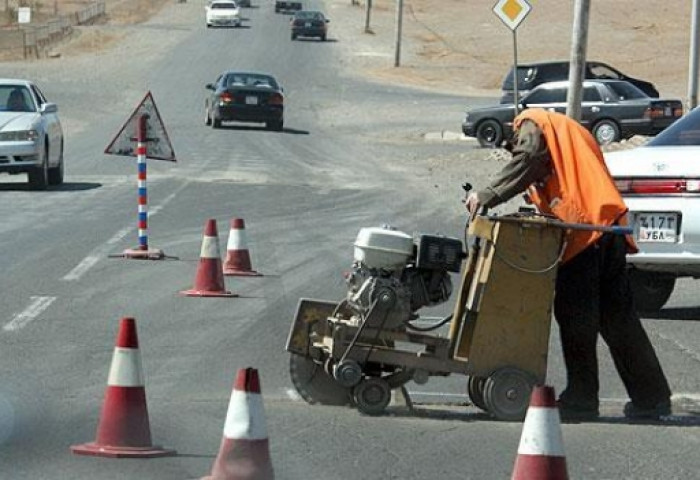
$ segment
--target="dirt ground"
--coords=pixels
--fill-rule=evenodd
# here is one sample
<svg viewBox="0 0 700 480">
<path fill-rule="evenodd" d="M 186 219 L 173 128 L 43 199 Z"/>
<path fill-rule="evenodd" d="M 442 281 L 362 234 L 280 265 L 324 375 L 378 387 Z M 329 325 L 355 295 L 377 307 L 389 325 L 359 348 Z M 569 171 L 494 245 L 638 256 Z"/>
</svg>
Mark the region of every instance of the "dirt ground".
<svg viewBox="0 0 700 480">
<path fill-rule="evenodd" d="M 403 30 L 399 68 L 394 66 L 396 39 L 397 0 L 373 0 L 368 31 L 365 31 L 366 0 L 325 0 L 324 5 L 332 19 L 332 31 L 342 39 L 341 43 L 348 53 L 350 69 L 380 81 L 463 95 L 497 95 L 503 75 L 513 63 L 515 35 L 519 62 L 570 58 L 575 1 L 547 0 L 530 0 L 532 10 L 514 34 L 492 11 L 496 1 L 470 0 L 404 0 Z M 653 81 L 664 97 L 687 99 L 691 3 L 686 0 L 643 1 L 633 0 L 595 0 L 591 5 L 588 37 L 587 58 L 607 62 L 629 75 Z M 143 21 L 174 0 L 106 0 L 108 30 L 98 25 L 79 28 L 71 40 L 60 48 L 62 55 L 75 55 L 100 48 L 109 48 L 122 37 L 114 26 Z M 42 15 L 50 15 L 55 9 L 60 15 L 88 4 L 77 0 L 57 0 L 37 4 Z M 261 5 L 272 0 L 257 0 Z"/>
</svg>

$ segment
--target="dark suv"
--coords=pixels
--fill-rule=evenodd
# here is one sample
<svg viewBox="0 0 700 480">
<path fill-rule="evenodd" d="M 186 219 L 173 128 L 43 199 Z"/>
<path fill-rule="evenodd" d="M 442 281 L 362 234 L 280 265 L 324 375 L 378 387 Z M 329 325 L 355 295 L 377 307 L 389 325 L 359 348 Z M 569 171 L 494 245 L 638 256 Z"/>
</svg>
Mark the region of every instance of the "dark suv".
<svg viewBox="0 0 700 480">
<path fill-rule="evenodd" d="M 518 64 L 518 95 L 520 99 L 537 85 L 554 81 L 569 80 L 569 61 L 554 61 L 549 62 Z M 627 76 L 618 70 L 602 62 L 590 61 L 586 63 L 585 79 L 607 79 L 624 80 L 633 84 L 649 96 L 655 98 L 659 98 L 659 93 L 653 84 L 647 81 Z M 504 78 L 502 85 L 502 95 L 500 103 L 514 103 L 513 80 L 513 68 L 511 68 Z"/>
</svg>

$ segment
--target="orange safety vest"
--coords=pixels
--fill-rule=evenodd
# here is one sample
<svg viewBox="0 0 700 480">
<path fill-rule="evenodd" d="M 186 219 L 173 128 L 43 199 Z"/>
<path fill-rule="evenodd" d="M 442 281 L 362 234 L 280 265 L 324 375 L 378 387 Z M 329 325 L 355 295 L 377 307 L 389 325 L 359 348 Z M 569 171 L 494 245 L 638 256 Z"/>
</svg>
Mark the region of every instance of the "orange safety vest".
<svg viewBox="0 0 700 480">
<path fill-rule="evenodd" d="M 535 206 L 544 214 L 551 214 L 564 222 L 608 226 L 615 225 L 627 225 L 626 214 L 628 210 L 605 164 L 601 150 L 590 132 L 577 122 L 562 114 L 535 108 L 523 111 L 514 119 L 514 129 L 518 129 L 523 120 L 533 121 L 543 133 L 553 165 L 553 173 L 541 182 L 531 185 L 528 192 Z M 566 262 L 595 242 L 603 235 L 601 231 L 569 230 L 567 238 L 567 244 L 561 262 Z M 633 254 L 638 251 L 633 239 L 627 234 L 628 251 Z"/>
</svg>

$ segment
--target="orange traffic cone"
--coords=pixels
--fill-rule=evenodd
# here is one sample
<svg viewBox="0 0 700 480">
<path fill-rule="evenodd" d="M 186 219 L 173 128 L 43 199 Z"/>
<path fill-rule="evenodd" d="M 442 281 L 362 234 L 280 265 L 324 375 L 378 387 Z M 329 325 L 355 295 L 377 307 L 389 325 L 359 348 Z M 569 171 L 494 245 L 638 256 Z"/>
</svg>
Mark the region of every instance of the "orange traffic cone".
<svg viewBox="0 0 700 480">
<path fill-rule="evenodd" d="M 210 475 L 202 478 L 202 480 L 274 480 L 274 474 L 269 452 L 268 436 L 259 379 L 257 370 L 253 368 L 247 368 L 238 370 L 228 408 L 221 446 Z"/>
<path fill-rule="evenodd" d="M 210 218 L 205 225 L 205 227 L 201 249 L 200 259 L 195 279 L 195 284 L 192 289 L 181 291 L 180 294 L 188 296 L 215 297 L 235 297 L 236 295 L 225 289 L 222 265 L 220 257 L 219 241 L 216 221 Z"/>
<path fill-rule="evenodd" d="M 524 422 L 522 434 L 511 480 L 525 480 L 529 479 L 548 480 L 568 480 L 568 475 L 561 431 L 559 411 L 556 405 L 554 389 L 548 386 L 538 386 L 533 389 L 528 410 Z"/>
<path fill-rule="evenodd" d="M 227 256 L 223 267 L 224 275 L 241 276 L 260 276 L 261 274 L 253 270 L 247 245 L 247 241 L 245 231 L 245 224 L 243 218 L 237 218 L 231 221 L 231 226 L 230 233 L 227 244 Z"/>
<path fill-rule="evenodd" d="M 71 451 L 76 454 L 111 457 L 155 457 L 173 455 L 175 451 L 152 445 L 141 361 L 134 318 L 122 318 L 109 374 L 108 382 L 95 442 L 71 446 Z"/>
</svg>

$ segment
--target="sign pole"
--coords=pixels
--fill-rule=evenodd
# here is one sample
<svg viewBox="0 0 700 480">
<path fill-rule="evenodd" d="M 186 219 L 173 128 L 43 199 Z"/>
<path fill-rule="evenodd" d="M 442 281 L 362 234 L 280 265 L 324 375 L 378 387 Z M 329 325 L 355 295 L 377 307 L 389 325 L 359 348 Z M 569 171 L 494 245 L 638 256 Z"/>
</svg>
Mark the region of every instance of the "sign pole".
<svg viewBox="0 0 700 480">
<path fill-rule="evenodd" d="M 149 248 L 148 239 L 148 205 L 147 182 L 147 158 L 176 162 L 175 155 L 160 115 L 149 91 L 118 133 L 112 140 L 105 150 L 105 154 L 128 156 L 137 158 L 138 173 L 138 226 L 138 246 L 133 249 L 128 249 L 118 256 L 126 258 L 157 260 L 166 258 L 162 250 Z"/>
<path fill-rule="evenodd" d="M 513 37 L 514 61 L 513 68 L 513 87 L 514 103 L 515 115 L 517 116 L 519 113 L 519 104 L 518 81 L 518 72 L 517 37 L 516 28 L 512 30 Z"/>
<path fill-rule="evenodd" d="M 147 144 L 148 120 L 150 117 L 147 113 L 143 113 L 137 118 L 136 133 L 136 141 L 137 143 L 136 152 L 138 172 L 137 180 L 138 192 L 138 247 L 135 249 L 128 249 L 124 251 L 124 257 L 128 258 L 157 260 L 165 257 L 163 251 L 158 249 L 149 249 L 148 242 L 148 222 L 147 167 Z"/>
<path fill-rule="evenodd" d="M 137 131 L 137 154 L 138 176 L 138 229 L 139 251 L 148 251 L 148 216 L 147 193 L 147 164 L 146 160 L 147 144 L 147 138 L 146 138 L 148 114 L 143 114 L 139 116 Z"/>
</svg>

